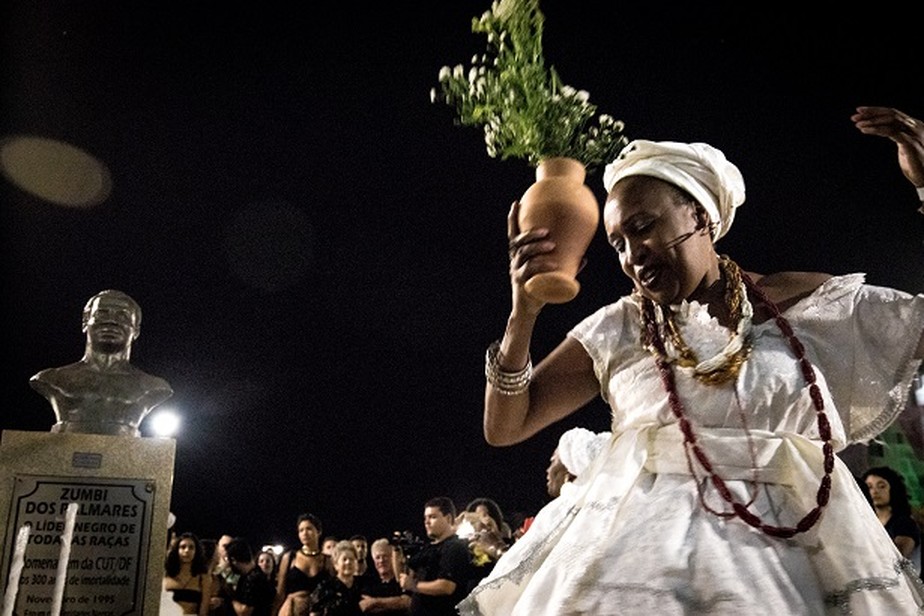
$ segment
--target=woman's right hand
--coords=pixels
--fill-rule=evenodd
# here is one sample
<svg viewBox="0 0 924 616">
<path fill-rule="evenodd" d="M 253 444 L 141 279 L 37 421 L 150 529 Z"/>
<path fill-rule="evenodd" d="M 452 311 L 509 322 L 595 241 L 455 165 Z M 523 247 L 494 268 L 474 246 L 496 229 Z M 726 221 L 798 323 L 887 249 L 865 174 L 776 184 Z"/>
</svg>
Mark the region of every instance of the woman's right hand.
<svg viewBox="0 0 924 616">
<path fill-rule="evenodd" d="M 547 239 L 549 232 L 546 228 L 535 228 L 524 232 L 520 230 L 518 218 L 520 205 L 519 201 L 513 201 L 507 219 L 509 268 L 512 291 L 512 309 L 514 313 L 521 312 L 532 315 L 538 314 L 546 303 L 528 294 L 524 286 L 527 281 L 537 274 L 555 270 L 558 266 L 548 259 L 535 259 L 535 257 L 553 252 L 555 246 L 554 242 Z"/>
</svg>

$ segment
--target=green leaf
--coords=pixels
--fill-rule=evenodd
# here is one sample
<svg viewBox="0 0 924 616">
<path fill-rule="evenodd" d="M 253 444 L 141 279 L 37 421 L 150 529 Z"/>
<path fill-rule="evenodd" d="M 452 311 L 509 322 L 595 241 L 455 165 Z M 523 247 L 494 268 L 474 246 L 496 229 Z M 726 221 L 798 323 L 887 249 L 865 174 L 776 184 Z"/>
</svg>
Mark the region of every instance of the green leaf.
<svg viewBox="0 0 924 616">
<path fill-rule="evenodd" d="M 597 107 L 589 103 L 589 95 L 564 84 L 555 67 L 546 67 L 543 51 L 542 38 L 545 19 L 537 0 L 499 0 L 492 3 L 490 10 L 472 19 L 472 32 L 486 35 L 486 52 L 475 56 L 468 68 L 458 65 L 450 71 L 445 66 L 440 72 L 439 83 L 432 93 L 433 101 L 447 104 L 455 110 L 457 126 L 482 126 L 488 155 L 502 159 L 520 158 L 535 166 L 543 159 L 554 156 L 568 156 L 581 161 L 589 173 L 615 158 L 628 141 L 623 133 L 624 124 L 598 114 Z"/>
</svg>

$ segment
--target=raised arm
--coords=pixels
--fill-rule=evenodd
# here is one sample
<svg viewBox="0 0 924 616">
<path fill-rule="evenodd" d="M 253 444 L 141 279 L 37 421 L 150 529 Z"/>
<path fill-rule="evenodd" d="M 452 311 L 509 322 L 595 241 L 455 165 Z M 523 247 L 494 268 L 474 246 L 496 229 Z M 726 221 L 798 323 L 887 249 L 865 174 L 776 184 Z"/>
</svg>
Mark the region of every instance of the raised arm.
<svg viewBox="0 0 924 616">
<path fill-rule="evenodd" d="M 924 213 L 924 122 L 894 108 L 870 106 L 860 106 L 851 118 L 858 130 L 865 134 L 885 137 L 896 143 L 899 166 L 906 178 L 915 186 L 922 204 L 919 212 Z M 919 359 L 924 358 L 924 336 L 922 336 L 915 357 Z"/>
<path fill-rule="evenodd" d="M 523 285 L 535 274 L 555 269 L 555 264 L 541 257 L 553 250 L 554 244 L 547 239 L 547 229 L 535 229 L 521 233 L 517 224 L 519 203 L 514 202 L 508 215 L 508 231 L 512 296 L 512 307 L 503 338 L 489 348 L 486 359 L 487 383 L 485 393 L 484 432 L 487 442 L 496 446 L 510 445 L 525 440 L 547 426 L 565 417 L 590 401 L 599 390 L 591 359 L 581 345 L 568 337 L 533 369 L 530 360 L 530 344 L 535 324 L 544 304 L 526 293 Z"/>
<path fill-rule="evenodd" d="M 924 133 L 924 122 L 893 108 L 884 107 L 860 106 L 851 118 L 858 130 L 865 134 L 886 137 L 896 144 L 899 165 L 904 175 L 919 191 L 922 201 L 924 201 Z"/>
</svg>

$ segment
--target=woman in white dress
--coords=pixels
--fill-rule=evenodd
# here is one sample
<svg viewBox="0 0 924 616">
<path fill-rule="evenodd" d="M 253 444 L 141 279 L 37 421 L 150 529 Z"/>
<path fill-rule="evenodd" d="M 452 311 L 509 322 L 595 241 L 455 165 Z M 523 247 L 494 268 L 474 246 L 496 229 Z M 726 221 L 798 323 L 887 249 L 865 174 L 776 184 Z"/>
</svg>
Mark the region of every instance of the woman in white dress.
<svg viewBox="0 0 924 616">
<path fill-rule="evenodd" d="M 834 454 L 850 443 L 868 441 L 891 423 L 901 410 L 924 351 L 924 296 L 866 284 L 862 274 L 835 276 L 801 271 L 762 275 L 742 271 L 730 258 L 718 255 L 713 244 L 727 232 L 745 195 L 742 176 L 720 151 L 706 144 L 635 141 L 605 170 L 604 228 L 635 291 L 586 318 L 533 370 L 529 355 L 531 335 L 543 304 L 523 291 L 526 280 L 551 267 L 543 257 L 553 248 L 543 229 L 517 229 L 517 202 L 508 216 L 513 304 L 505 334 L 486 353 L 485 436 L 493 446 L 519 443 L 602 395 L 611 408 L 613 438 L 567 491 L 541 510 L 528 531 L 459 606 L 462 615 L 752 615 L 919 614 L 924 586 L 884 532 L 847 466 Z M 924 123 L 892 108 L 862 107 L 851 118 L 862 133 L 887 137 L 897 144 L 900 167 L 924 200 Z"/>
</svg>

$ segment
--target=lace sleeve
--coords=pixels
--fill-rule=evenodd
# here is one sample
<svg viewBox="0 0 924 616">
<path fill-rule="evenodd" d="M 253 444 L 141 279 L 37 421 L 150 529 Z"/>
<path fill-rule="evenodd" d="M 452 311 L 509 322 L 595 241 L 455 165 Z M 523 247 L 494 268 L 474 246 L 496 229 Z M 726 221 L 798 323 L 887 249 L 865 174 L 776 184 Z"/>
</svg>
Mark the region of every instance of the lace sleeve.
<svg viewBox="0 0 924 616">
<path fill-rule="evenodd" d="M 822 368 L 847 433 L 848 443 L 865 442 L 879 434 L 893 422 L 903 409 L 915 374 L 920 364 L 914 355 L 924 327 L 924 294 L 914 295 L 893 289 L 865 284 L 863 274 L 833 277 L 799 305 L 793 316 L 793 322 L 801 331 L 804 327 L 812 346 L 816 362 Z"/>
</svg>

